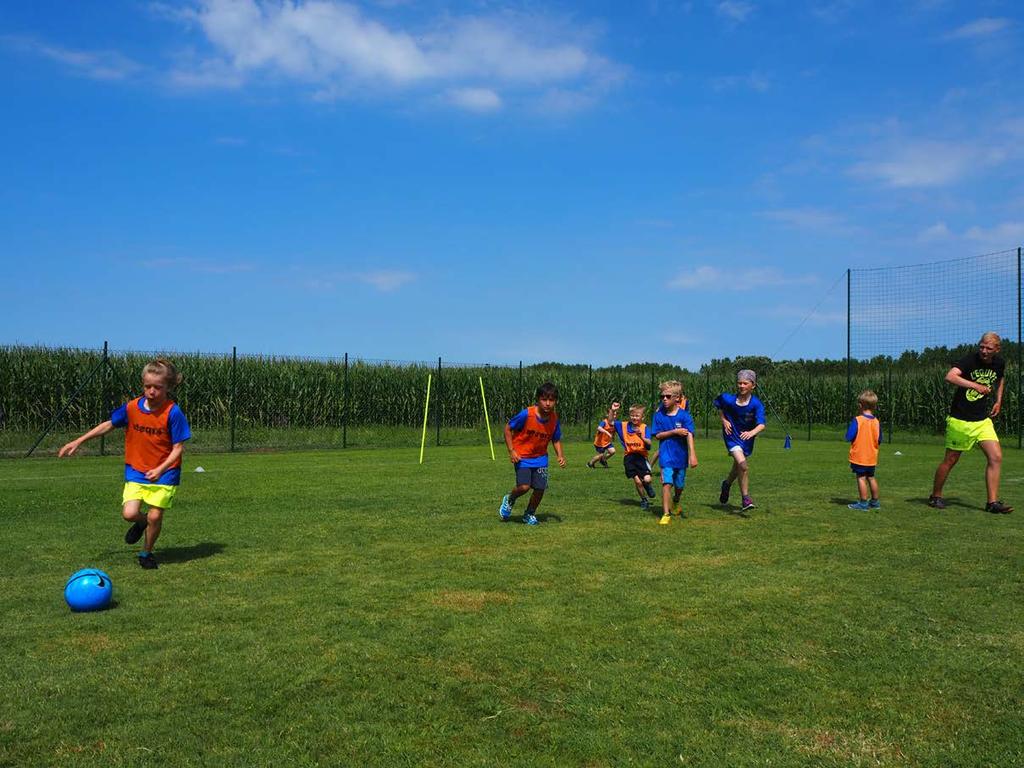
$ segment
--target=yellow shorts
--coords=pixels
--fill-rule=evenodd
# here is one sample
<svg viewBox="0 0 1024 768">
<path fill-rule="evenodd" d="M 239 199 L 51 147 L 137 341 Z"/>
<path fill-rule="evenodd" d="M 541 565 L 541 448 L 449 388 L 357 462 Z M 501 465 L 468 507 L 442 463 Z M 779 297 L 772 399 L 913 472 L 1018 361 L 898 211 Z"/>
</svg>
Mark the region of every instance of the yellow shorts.
<svg viewBox="0 0 1024 768">
<path fill-rule="evenodd" d="M 129 501 L 140 500 L 152 507 L 163 509 L 169 509 L 172 505 L 177 486 L 152 484 L 143 484 L 135 482 L 125 482 L 122 500 L 123 504 Z"/>
<path fill-rule="evenodd" d="M 989 417 L 980 421 L 965 421 L 949 416 L 947 420 L 945 443 L 945 449 L 963 452 L 971 450 L 976 443 L 984 441 L 999 441 L 992 421 Z"/>
</svg>

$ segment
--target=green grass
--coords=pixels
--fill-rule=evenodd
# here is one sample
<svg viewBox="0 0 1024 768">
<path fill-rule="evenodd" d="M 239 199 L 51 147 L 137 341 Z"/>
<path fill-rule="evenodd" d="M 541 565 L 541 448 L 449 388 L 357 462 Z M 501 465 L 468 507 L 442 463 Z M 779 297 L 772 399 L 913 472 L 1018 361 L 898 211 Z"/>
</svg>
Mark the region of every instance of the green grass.
<svg viewBox="0 0 1024 768">
<path fill-rule="evenodd" d="M 854 490 L 841 442 L 797 443 L 790 452 L 775 438 L 760 440 L 750 465 L 757 508 L 747 519 L 713 504 L 728 460 L 716 439 L 699 441 L 702 464 L 690 473 L 685 518 L 665 527 L 639 509 L 617 459 L 611 471 L 585 469 L 589 445 L 568 445 L 569 468 L 554 468 L 538 528 L 497 521 L 496 505 L 513 478 L 500 450 L 495 464 L 484 447 L 429 448 L 421 467 L 415 450 L 190 455 L 187 476 L 159 543 L 160 570 L 142 571 L 122 538 L 118 457 L 0 461 L 0 560 L 6 583 L 0 602 L 4 662 L 0 667 L 0 766 L 622 766 L 1010 766 L 1024 763 L 1024 514 L 985 515 L 981 455 L 965 455 L 946 488 L 951 508 L 941 514 L 923 505 L 941 447 L 898 443 L 884 447 L 879 475 L 884 505 L 879 514 L 846 510 Z M 105 569 L 115 581 L 115 607 L 97 614 L 72 614 L 61 600 L 65 578 L 85 565 Z M 1024 455 L 1008 448 L 1003 474 L 1005 499 L 1023 503 Z"/>
</svg>

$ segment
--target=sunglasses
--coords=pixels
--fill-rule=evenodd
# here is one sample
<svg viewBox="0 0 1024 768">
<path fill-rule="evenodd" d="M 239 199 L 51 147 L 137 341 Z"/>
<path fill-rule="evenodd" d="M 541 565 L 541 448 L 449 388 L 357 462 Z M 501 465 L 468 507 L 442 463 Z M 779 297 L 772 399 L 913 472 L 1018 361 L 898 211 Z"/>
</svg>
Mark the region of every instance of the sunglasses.
<svg viewBox="0 0 1024 768">
<path fill-rule="evenodd" d="M 661 396 L 660 396 L 662 399 L 667 398 L 673 398 L 676 396 L 672 394 L 661 394 Z"/>
</svg>

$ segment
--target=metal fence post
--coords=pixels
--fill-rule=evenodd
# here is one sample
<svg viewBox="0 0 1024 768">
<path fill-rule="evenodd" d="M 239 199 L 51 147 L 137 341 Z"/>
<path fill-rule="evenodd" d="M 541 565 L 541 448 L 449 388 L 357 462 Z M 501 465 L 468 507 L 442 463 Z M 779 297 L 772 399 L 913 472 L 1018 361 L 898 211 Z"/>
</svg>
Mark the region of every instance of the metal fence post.
<svg viewBox="0 0 1024 768">
<path fill-rule="evenodd" d="M 342 423 L 342 428 L 343 448 L 347 448 L 347 430 L 349 406 L 349 357 L 347 351 L 344 355 L 343 380 L 343 384 Z"/>
<path fill-rule="evenodd" d="M 102 357 L 103 369 L 101 373 L 101 409 L 109 406 L 109 375 L 108 342 L 106 339 L 104 343 Z M 105 456 L 105 435 L 100 435 L 100 455 Z M 108 414 L 110 409 L 108 407 Z"/>
<path fill-rule="evenodd" d="M 807 370 L 807 387 L 806 394 L 807 416 L 807 439 L 809 443 L 811 440 L 813 414 L 812 413 L 812 399 L 811 392 L 812 376 L 809 367 Z"/>
<path fill-rule="evenodd" d="M 229 415 L 230 429 L 230 451 L 235 453 L 236 447 L 236 434 L 237 412 L 236 402 L 237 382 L 237 347 L 233 345 L 232 352 L 232 361 L 230 383 Z"/>
<path fill-rule="evenodd" d="M 443 400 L 442 396 L 442 360 L 440 356 L 438 358 L 437 370 L 436 407 L 435 405 L 436 433 L 436 445 L 441 446 L 441 428 L 442 414 L 441 412 Z"/>
</svg>

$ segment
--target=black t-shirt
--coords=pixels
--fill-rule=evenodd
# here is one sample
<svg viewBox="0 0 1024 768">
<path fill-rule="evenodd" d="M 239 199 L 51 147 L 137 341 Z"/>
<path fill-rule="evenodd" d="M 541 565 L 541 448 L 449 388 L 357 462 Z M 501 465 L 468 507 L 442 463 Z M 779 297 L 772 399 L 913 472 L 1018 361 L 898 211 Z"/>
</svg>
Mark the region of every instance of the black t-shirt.
<svg viewBox="0 0 1024 768">
<path fill-rule="evenodd" d="M 978 353 L 974 352 L 954 363 L 954 367 L 958 368 L 964 378 L 991 387 L 991 392 L 986 396 L 972 389 L 957 386 L 949 413 L 952 417 L 966 421 L 981 421 L 989 416 L 997 394 L 999 382 L 1003 379 L 1005 368 L 1005 361 L 1000 355 L 996 354 L 988 364 L 983 363 Z"/>
</svg>

